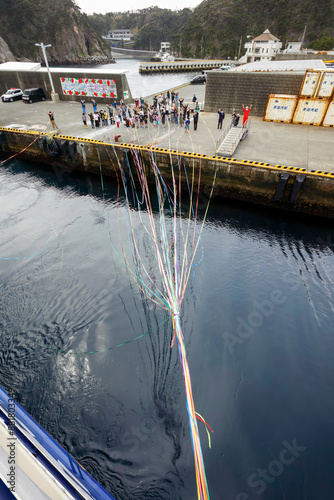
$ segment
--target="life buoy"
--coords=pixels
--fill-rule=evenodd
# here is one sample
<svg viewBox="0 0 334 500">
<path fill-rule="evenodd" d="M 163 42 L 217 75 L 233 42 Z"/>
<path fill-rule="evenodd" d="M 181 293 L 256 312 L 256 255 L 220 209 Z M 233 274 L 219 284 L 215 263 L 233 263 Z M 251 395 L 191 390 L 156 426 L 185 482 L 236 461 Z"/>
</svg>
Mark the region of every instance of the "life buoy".
<svg viewBox="0 0 334 500">
<path fill-rule="evenodd" d="M 46 136 L 43 140 L 43 149 L 46 154 L 50 157 L 54 157 L 58 156 L 60 151 L 59 147 L 57 143 L 53 138 L 50 143 L 48 142 Z"/>
</svg>

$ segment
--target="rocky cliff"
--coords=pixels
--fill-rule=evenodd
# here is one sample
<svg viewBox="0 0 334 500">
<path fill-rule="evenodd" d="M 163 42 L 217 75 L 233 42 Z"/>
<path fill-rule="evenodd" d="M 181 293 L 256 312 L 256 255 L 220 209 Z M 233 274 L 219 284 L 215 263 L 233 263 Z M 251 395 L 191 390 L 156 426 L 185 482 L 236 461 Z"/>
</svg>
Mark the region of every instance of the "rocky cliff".
<svg viewBox="0 0 334 500">
<path fill-rule="evenodd" d="M 0 63 L 6 62 L 15 59 L 8 46 L 1 36 L 0 37 Z"/>
<path fill-rule="evenodd" d="M 41 49 L 35 46 L 36 43 L 52 44 L 47 50 L 48 59 L 50 64 L 74 64 L 97 60 L 101 63 L 111 60 L 110 53 L 100 37 L 96 34 L 87 17 L 72 0 L 0 0 L 0 35 L 8 49 L 3 51 L 0 45 L 0 51 L 2 62 L 9 60 L 32 60 L 40 62 L 44 62 Z"/>
</svg>

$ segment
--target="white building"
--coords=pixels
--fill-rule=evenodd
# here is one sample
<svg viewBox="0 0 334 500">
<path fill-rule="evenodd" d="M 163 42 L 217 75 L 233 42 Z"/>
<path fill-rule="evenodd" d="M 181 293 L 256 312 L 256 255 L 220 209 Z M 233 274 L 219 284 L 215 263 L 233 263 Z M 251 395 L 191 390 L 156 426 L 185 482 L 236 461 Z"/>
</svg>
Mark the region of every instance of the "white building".
<svg viewBox="0 0 334 500">
<path fill-rule="evenodd" d="M 161 46 L 160 51 L 162 53 L 169 53 L 170 51 L 170 43 L 168 42 L 161 42 Z"/>
<path fill-rule="evenodd" d="M 259 36 L 250 41 L 245 43 L 246 53 L 243 57 L 241 61 L 242 62 L 269 61 L 274 59 L 282 46 L 282 42 L 278 38 L 271 34 L 269 30 L 267 29 Z"/>
<path fill-rule="evenodd" d="M 103 38 L 113 41 L 130 41 L 134 36 L 130 29 L 121 29 L 117 30 L 112 30 L 105 36 Z"/>
<path fill-rule="evenodd" d="M 287 42 L 286 47 L 283 51 L 283 53 L 299 53 L 301 52 L 301 48 L 302 42 Z"/>
</svg>

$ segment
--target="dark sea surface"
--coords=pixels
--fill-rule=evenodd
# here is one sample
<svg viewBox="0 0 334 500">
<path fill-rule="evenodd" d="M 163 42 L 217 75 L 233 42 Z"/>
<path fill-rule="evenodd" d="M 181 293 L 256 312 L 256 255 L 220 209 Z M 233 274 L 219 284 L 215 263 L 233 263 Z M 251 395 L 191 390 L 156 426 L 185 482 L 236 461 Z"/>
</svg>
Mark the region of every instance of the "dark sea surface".
<svg viewBox="0 0 334 500">
<path fill-rule="evenodd" d="M 0 384 L 6 389 L 12 387 L 20 404 L 118 500 L 193 500 L 197 497 L 192 448 L 185 402 L 184 384 L 176 344 L 171 350 L 172 323 L 168 313 L 155 305 L 139 290 L 123 261 L 120 237 L 126 250 L 130 247 L 129 214 L 140 247 L 153 267 L 154 257 L 133 207 L 129 213 L 122 195 L 117 198 L 117 184 L 104 178 L 104 190 L 98 177 L 74 174 L 61 175 L 50 168 L 17 161 L 6 163 L 0 170 Z M 214 430 L 211 450 L 203 423 L 199 426 L 211 500 L 332 500 L 334 496 L 334 339 L 334 233 L 331 223 L 293 221 L 290 215 L 275 215 L 262 208 L 249 208 L 213 200 L 202 234 L 202 241 L 183 304 L 182 323 L 191 374 L 195 407 Z M 149 331 L 147 335 L 118 348 L 92 354 L 82 354 L 88 351 L 101 351 L 133 339 Z"/>
</svg>

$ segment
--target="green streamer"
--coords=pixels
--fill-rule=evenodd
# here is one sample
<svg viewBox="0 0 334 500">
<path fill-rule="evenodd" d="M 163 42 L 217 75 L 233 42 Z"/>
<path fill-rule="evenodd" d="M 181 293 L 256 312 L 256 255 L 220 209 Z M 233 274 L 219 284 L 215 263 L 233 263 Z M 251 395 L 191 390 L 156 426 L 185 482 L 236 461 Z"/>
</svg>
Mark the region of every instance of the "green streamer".
<svg viewBox="0 0 334 500">
<path fill-rule="evenodd" d="M 151 333 L 151 330 L 148 330 L 148 331 L 141 335 L 133 339 L 129 340 L 125 342 L 102 350 L 90 351 L 81 351 L 77 352 L 75 351 L 72 353 L 76 355 L 87 354 L 93 354 L 105 352 L 110 351 L 110 350 L 124 346 L 134 341 L 138 340 Z M 68 352 L 62 351 L 58 351 L 56 348 L 52 347 L 45 346 L 44 344 L 40 344 L 36 343 L 35 345 L 38 345 L 47 349 L 50 349 L 58 352 L 61 354 L 68 354 Z M 158 324 L 158 326 L 160 326 L 167 322 L 169 318 L 165 319 L 165 320 Z"/>
</svg>

